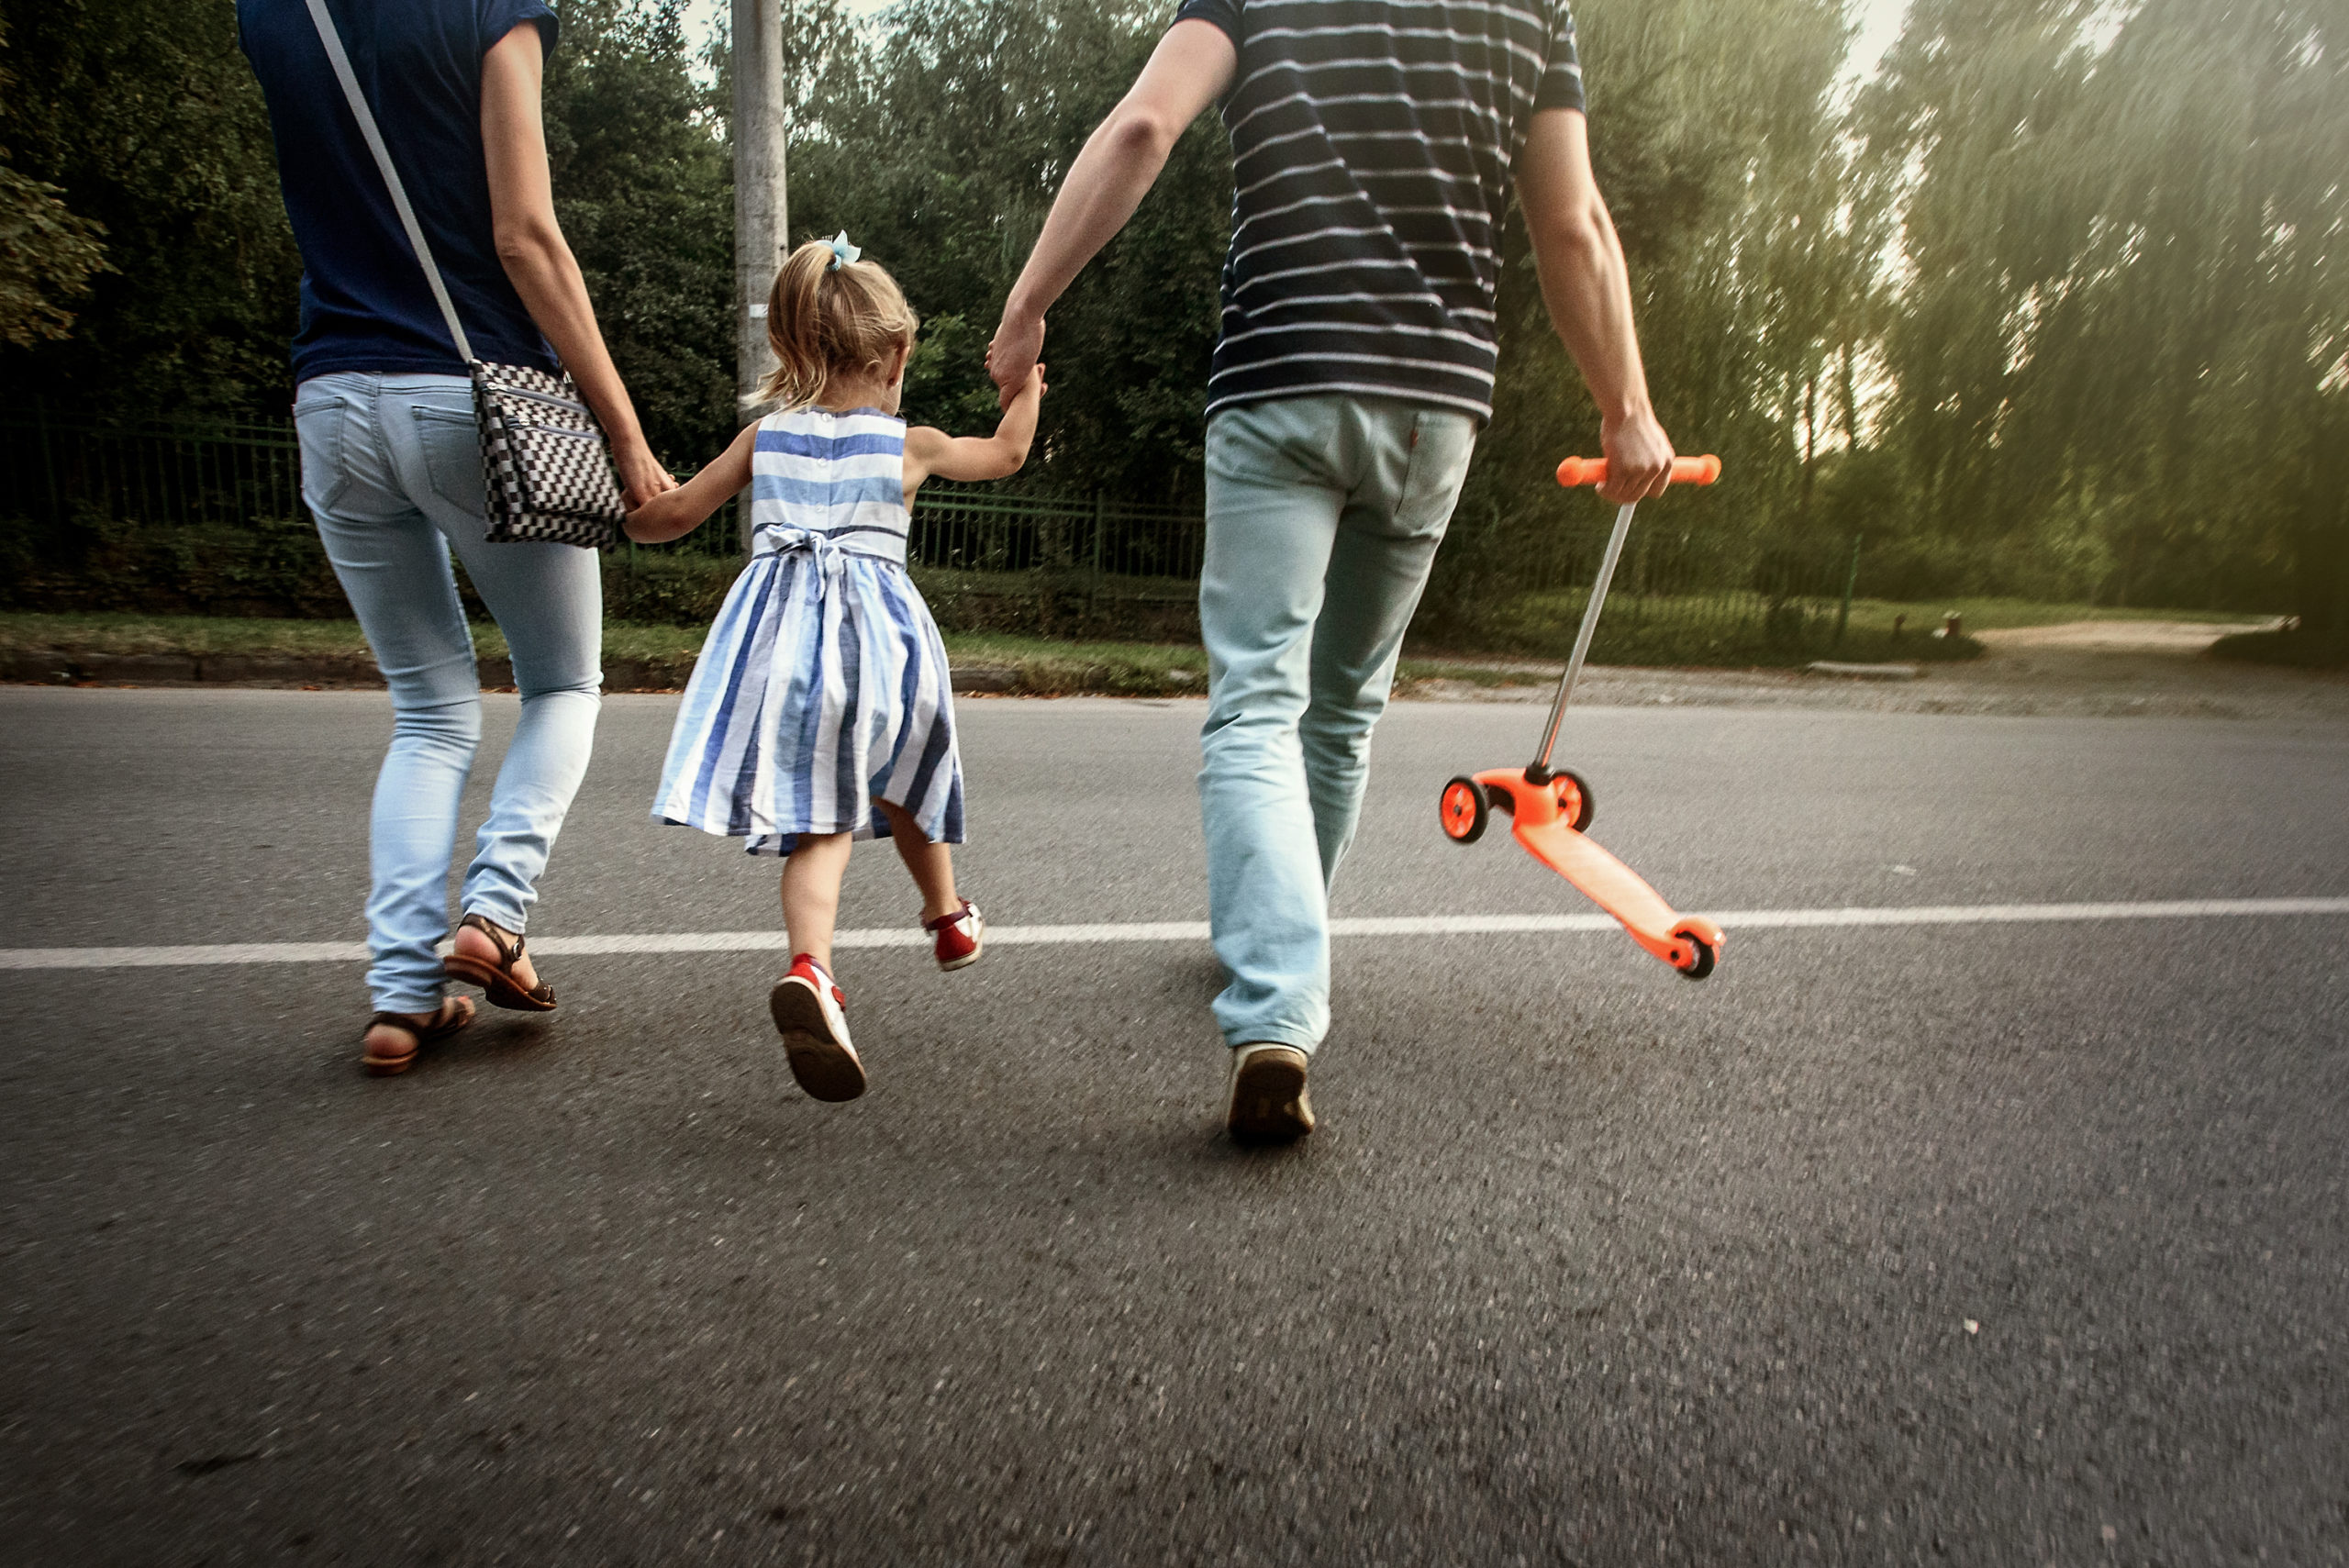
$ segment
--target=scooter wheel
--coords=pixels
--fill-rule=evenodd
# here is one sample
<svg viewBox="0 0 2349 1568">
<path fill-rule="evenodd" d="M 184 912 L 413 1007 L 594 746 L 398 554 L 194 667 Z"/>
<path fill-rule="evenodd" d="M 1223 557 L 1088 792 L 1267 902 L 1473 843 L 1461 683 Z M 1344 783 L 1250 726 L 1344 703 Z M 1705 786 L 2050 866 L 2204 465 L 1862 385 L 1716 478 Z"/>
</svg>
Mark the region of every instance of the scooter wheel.
<svg viewBox="0 0 2349 1568">
<path fill-rule="evenodd" d="M 1691 981 L 1700 981 L 1708 977 L 1714 970 L 1718 957 L 1718 951 L 1711 945 L 1690 935 L 1687 939 L 1695 951 L 1695 960 L 1688 968 L 1676 971 L 1685 978 Z"/>
<path fill-rule="evenodd" d="M 1575 806 L 1567 826 L 1576 832 L 1586 831 L 1595 816 L 1595 796 L 1586 780 L 1577 773 L 1571 770 L 1564 770 L 1556 777 L 1571 782 Z"/>
<path fill-rule="evenodd" d="M 1485 832 L 1488 820 L 1488 805 L 1484 788 L 1469 776 L 1454 776 L 1442 789 L 1439 800 L 1440 819 L 1443 831 L 1454 841 L 1464 845 L 1475 842 Z"/>
</svg>

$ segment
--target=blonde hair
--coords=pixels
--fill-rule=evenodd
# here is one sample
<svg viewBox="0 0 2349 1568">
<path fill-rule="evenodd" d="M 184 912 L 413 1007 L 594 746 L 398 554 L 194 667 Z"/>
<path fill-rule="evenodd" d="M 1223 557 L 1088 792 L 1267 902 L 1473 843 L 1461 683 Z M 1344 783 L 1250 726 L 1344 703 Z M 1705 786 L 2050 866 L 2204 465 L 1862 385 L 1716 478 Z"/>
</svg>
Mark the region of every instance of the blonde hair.
<svg viewBox="0 0 2349 1568">
<path fill-rule="evenodd" d="M 773 285 L 768 305 L 767 335 L 779 363 L 760 385 L 761 397 L 793 409 L 812 404 L 831 378 L 886 368 L 893 351 L 912 342 L 919 323 L 893 277 L 875 261 L 861 261 L 834 266 L 837 258 L 829 241 L 811 240 L 795 249 L 785 260 Z"/>
</svg>

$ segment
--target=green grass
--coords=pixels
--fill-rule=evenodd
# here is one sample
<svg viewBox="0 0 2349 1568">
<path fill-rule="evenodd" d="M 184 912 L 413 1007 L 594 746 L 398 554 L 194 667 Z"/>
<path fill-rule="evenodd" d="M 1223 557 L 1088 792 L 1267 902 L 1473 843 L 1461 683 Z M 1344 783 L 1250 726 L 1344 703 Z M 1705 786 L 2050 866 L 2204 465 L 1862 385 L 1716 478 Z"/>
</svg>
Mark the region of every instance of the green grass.
<svg viewBox="0 0 2349 1568">
<path fill-rule="evenodd" d="M 220 617 L 112 613 L 59 614 L 0 612 L 0 651 L 59 648 L 91 653 L 277 654 L 309 656 L 366 656 L 368 649 L 356 620 Z M 606 626 L 605 651 L 609 659 L 651 660 L 692 654 L 698 650 L 703 634 L 699 628 L 611 622 Z M 506 657 L 508 646 L 494 623 L 475 622 L 472 628 L 476 651 L 482 657 Z"/>
<path fill-rule="evenodd" d="M 1016 672 L 1013 690 L 1032 695 L 1063 695 L 1082 692 L 1125 695 L 1166 695 L 1205 692 L 1208 665 L 1204 650 L 1196 645 L 1112 641 L 1064 641 L 1000 633 L 942 633 L 952 662 L 961 666 L 990 666 Z"/>
<path fill-rule="evenodd" d="M 0 612 L 0 651 L 59 648 L 91 653 L 125 654 L 184 653 L 187 654 L 274 653 L 309 656 L 362 654 L 368 651 L 355 621 L 160 616 L 122 613 L 59 614 Z"/>
<path fill-rule="evenodd" d="M 1820 657 L 1863 661 L 1964 658 L 1979 650 L 1970 639 L 1956 647 L 1926 635 L 1954 608 L 1969 632 L 2090 619 L 2176 618 L 2223 624 L 2246 618 L 2208 612 L 2122 609 L 2000 599 L 1959 599 L 1915 604 L 1856 599 L 1843 640 L 1830 642 L 1816 619 L 1799 645 L 1773 648 L 1753 638 L 1708 643 L 1688 626 L 1695 605 L 1645 605 L 1646 613 L 1604 620 L 1594 656 L 1599 662 L 1731 666 L 1801 663 Z M 364 657 L 367 648 L 355 621 L 151 616 L 113 613 L 61 614 L 0 612 L 0 651 L 57 647 L 90 653 L 281 654 Z M 1067 640 L 986 632 L 948 632 L 943 639 L 955 664 L 1012 671 L 1011 690 L 1036 695 L 1087 692 L 1131 695 L 1172 695 L 1204 692 L 1208 660 L 1197 644 Z M 1556 659 L 1570 641 L 1581 595 L 1571 593 L 1525 595 L 1497 617 L 1512 657 Z M 607 662 L 633 662 L 682 671 L 703 639 L 703 628 L 614 621 L 605 627 Z M 1405 681 L 1439 678 L 1490 686 L 1544 683 L 1543 674 L 1416 657 L 1404 659 L 1398 673 Z M 473 626 L 476 652 L 484 659 L 506 656 L 506 641 L 493 623 Z M 1893 618 L 1907 614 L 1907 635 L 1891 637 Z"/>
<path fill-rule="evenodd" d="M 1984 651 L 1973 635 L 1983 631 L 2090 620 L 2185 619 L 2217 625 L 2254 625 L 2257 618 L 2221 612 L 2115 607 L 1982 597 L 1911 602 L 1855 598 L 1842 636 L 1835 635 L 1839 607 L 1832 600 L 1798 602 L 1774 628 L 1757 620 L 1754 599 L 1745 594 L 1623 597 L 1610 603 L 1595 639 L 1591 658 L 1598 664 L 1717 667 L 1794 666 L 1822 659 L 1850 662 L 1941 662 L 1974 658 Z M 1586 595 L 1580 588 L 1522 594 L 1477 613 L 1474 630 L 1462 639 L 1487 654 L 1561 660 L 1573 639 Z M 1951 611 L 1958 613 L 1965 636 L 1955 642 L 1932 636 Z M 1415 642 L 1413 651 L 1433 651 Z"/>
</svg>

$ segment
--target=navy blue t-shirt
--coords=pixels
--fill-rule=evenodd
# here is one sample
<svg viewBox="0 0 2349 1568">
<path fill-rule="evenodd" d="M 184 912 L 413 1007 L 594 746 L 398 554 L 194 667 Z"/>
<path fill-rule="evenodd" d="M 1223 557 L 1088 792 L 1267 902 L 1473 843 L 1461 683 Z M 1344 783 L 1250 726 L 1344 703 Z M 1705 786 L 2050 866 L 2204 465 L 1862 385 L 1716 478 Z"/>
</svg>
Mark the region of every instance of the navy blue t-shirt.
<svg viewBox="0 0 2349 1568">
<path fill-rule="evenodd" d="M 240 41 L 264 92 L 275 139 L 284 201 L 305 266 L 293 362 L 295 382 L 334 372 L 465 373 L 452 340 L 303 0 L 237 0 Z M 518 295 L 495 254 L 481 119 L 481 58 L 518 24 L 536 23 L 550 55 L 556 43 L 557 19 L 543 0 L 328 0 L 328 6 L 477 358 L 557 371 L 560 363 Z"/>
</svg>

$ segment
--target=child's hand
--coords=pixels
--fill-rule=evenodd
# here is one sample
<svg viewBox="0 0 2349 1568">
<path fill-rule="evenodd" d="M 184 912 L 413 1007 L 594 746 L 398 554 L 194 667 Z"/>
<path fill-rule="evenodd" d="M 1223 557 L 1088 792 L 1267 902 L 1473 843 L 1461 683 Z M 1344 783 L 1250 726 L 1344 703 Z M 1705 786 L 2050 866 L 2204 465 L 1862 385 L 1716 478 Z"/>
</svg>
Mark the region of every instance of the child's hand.
<svg viewBox="0 0 2349 1568">
<path fill-rule="evenodd" d="M 905 493 L 909 506 L 919 484 L 933 475 L 964 483 L 1002 478 L 1018 472 L 1027 459 L 1034 439 L 1041 396 L 1047 389 L 1044 364 L 1036 363 L 1006 403 L 998 428 L 992 438 L 953 438 L 928 427 L 908 428 L 904 460 Z"/>
<path fill-rule="evenodd" d="M 735 494 L 750 484 L 758 424 L 744 427 L 729 449 L 684 484 L 654 495 L 624 516 L 623 528 L 628 538 L 638 543 L 663 543 L 690 533 Z"/>
</svg>

